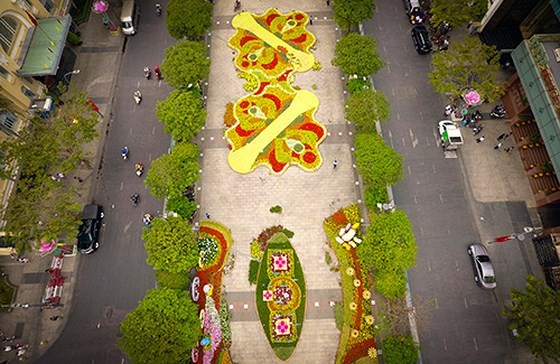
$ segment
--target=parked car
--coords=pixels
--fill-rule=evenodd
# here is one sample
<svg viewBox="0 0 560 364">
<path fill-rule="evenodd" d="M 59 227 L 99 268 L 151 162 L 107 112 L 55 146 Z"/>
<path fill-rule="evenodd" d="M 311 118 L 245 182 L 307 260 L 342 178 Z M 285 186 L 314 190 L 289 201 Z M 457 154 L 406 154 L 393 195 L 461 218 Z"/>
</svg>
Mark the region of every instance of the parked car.
<svg viewBox="0 0 560 364">
<path fill-rule="evenodd" d="M 77 246 L 79 251 L 84 254 L 88 254 L 92 253 L 98 249 L 100 245 L 99 240 L 99 234 L 103 217 L 102 207 L 96 204 L 89 204 L 84 207 L 82 214 L 82 222 L 77 237 Z"/>
<path fill-rule="evenodd" d="M 477 243 L 469 246 L 468 249 L 468 253 L 471 258 L 475 275 L 474 278 L 475 280 L 481 288 L 490 289 L 494 289 L 496 286 L 496 280 L 493 266 L 487 250 L 485 246 L 481 244 Z"/>
<path fill-rule="evenodd" d="M 429 54 L 432 50 L 432 43 L 431 43 L 428 31 L 423 25 L 417 25 L 412 28 L 411 34 L 416 50 L 420 54 Z"/>
</svg>

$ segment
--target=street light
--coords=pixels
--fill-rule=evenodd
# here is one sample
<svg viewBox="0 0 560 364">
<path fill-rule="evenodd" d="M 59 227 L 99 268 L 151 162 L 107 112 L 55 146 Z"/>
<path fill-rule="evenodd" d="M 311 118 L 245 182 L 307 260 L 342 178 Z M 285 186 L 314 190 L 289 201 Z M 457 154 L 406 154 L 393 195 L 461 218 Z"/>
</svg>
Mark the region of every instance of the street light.
<svg viewBox="0 0 560 364">
<path fill-rule="evenodd" d="M 73 70 L 64 74 L 63 78 L 66 83 L 69 84 L 70 81 L 68 80 L 68 76 L 72 74 L 79 74 L 80 72 L 80 71 L 78 68 L 77 70 Z"/>
</svg>

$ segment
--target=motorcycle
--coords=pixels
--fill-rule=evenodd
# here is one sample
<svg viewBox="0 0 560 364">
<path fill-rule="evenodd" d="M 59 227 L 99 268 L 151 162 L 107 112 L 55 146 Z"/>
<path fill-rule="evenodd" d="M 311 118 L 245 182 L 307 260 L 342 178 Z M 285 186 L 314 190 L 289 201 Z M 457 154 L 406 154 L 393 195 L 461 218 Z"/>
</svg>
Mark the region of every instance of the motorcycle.
<svg viewBox="0 0 560 364">
<path fill-rule="evenodd" d="M 157 80 L 161 80 L 163 78 L 162 75 L 161 71 L 159 67 L 159 66 L 156 65 L 154 68 L 154 72 Z"/>
<path fill-rule="evenodd" d="M 479 134 L 483 129 L 484 126 L 481 124 L 479 125 L 474 127 L 473 130 L 473 136 L 475 136 Z"/>
<path fill-rule="evenodd" d="M 146 227 L 150 227 L 151 221 L 153 220 L 153 216 L 151 214 L 147 213 L 143 215 L 143 222 Z"/>
<path fill-rule="evenodd" d="M 130 198 L 130 200 L 132 204 L 133 207 L 135 207 L 137 206 L 139 201 L 139 197 L 140 197 L 138 193 L 134 193 Z"/>
<path fill-rule="evenodd" d="M 144 169 L 142 163 L 137 163 L 135 166 L 135 172 L 138 177 L 142 176 Z"/>
<path fill-rule="evenodd" d="M 156 6 L 155 7 L 157 16 L 161 16 L 162 12 L 162 9 L 160 4 L 158 3 L 154 5 Z"/>
<path fill-rule="evenodd" d="M 490 117 L 494 119 L 501 119 L 505 118 L 506 114 L 506 112 L 505 108 L 501 105 L 496 105 L 490 114 Z"/>
<path fill-rule="evenodd" d="M 129 157 L 128 156 L 129 150 L 128 149 L 125 145 L 121 150 L 121 155 L 124 161 L 125 160 Z"/>
<path fill-rule="evenodd" d="M 142 101 L 142 95 L 140 91 L 138 90 L 134 92 L 133 97 L 137 105 Z"/>
<path fill-rule="evenodd" d="M 144 67 L 143 72 L 144 72 L 144 76 L 149 80 L 151 77 L 151 70 L 149 66 L 145 66 L 147 67 Z"/>
</svg>

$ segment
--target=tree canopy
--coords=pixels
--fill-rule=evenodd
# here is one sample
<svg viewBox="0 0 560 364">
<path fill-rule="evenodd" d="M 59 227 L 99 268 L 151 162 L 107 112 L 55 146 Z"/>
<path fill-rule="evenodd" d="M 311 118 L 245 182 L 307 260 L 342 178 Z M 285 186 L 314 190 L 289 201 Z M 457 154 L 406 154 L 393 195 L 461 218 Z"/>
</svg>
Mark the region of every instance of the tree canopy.
<svg viewBox="0 0 560 364">
<path fill-rule="evenodd" d="M 481 96 L 491 102 L 499 98 L 504 94 L 504 90 L 497 77 L 499 68 L 499 59 L 498 52 L 495 47 L 486 45 L 479 40 L 478 37 L 465 37 L 461 42 L 451 42 L 449 49 L 445 52 L 440 52 L 433 55 L 432 62 L 432 67 L 433 71 L 429 74 L 430 84 L 435 88 L 437 92 L 444 94 L 449 93 L 459 98 L 464 92 L 473 89 L 479 92 Z"/>
<path fill-rule="evenodd" d="M 503 311 L 503 315 L 510 320 L 509 328 L 516 331 L 516 339 L 528 347 L 534 355 L 545 363 L 560 361 L 560 291 L 557 291 L 547 286 L 543 279 L 537 280 L 533 275 L 528 275 L 526 285 L 525 292 L 514 289 L 510 290 L 512 302 L 511 305 L 507 305 Z"/>
<path fill-rule="evenodd" d="M 369 76 L 376 73 L 385 66 L 385 62 L 380 57 L 377 51 L 377 45 L 374 39 L 368 36 L 363 36 L 356 33 L 349 33 L 337 42 L 335 49 L 335 56 L 332 61 L 333 65 L 341 68 L 345 74 L 356 75 L 359 77 Z M 335 4 L 339 2 L 336 0 Z"/>
<path fill-rule="evenodd" d="M 431 0 L 431 6 L 430 10 L 431 22 L 436 25 L 442 22 L 446 22 L 455 27 L 460 27 L 464 26 L 471 21 L 480 21 L 486 13 L 488 2 L 485 0 Z"/>
<path fill-rule="evenodd" d="M 145 240 L 145 247 L 148 254 L 147 263 L 153 266 L 156 271 L 165 271 L 173 273 L 186 273 L 198 263 L 199 253 L 198 243 L 190 225 L 186 218 L 169 216 L 168 218 L 157 218 L 152 221 L 150 228 L 144 229 L 142 238 Z"/>
<path fill-rule="evenodd" d="M 356 26 L 363 21 L 371 18 L 375 9 L 375 5 L 373 0 L 337 0 L 333 2 L 333 9 L 335 20 L 340 27 L 348 30 L 354 26 Z"/>
<path fill-rule="evenodd" d="M 403 177 L 402 156 L 384 142 L 382 138 L 378 134 L 372 133 L 358 133 L 355 138 L 356 156 L 356 163 L 358 171 L 364 180 L 366 185 L 377 185 L 384 186 L 395 183 Z"/>
<path fill-rule="evenodd" d="M 182 197 L 187 187 L 198 180 L 200 167 L 198 160 L 200 151 L 197 145 L 187 142 L 182 142 L 174 145 L 170 153 L 161 156 L 154 160 L 145 180 L 145 184 L 149 189 L 151 194 L 157 198 L 166 198 Z"/>
<path fill-rule="evenodd" d="M 418 347 L 413 341 L 411 336 L 387 336 L 382 340 L 384 361 L 388 364 L 415 364 L 418 359 Z"/>
<path fill-rule="evenodd" d="M 186 38 L 190 40 L 199 40 L 211 26 L 212 11 L 213 7 L 211 1 L 199 0 L 169 0 L 166 7 L 167 25 L 167 29 L 170 35 L 177 39 Z"/>
<path fill-rule="evenodd" d="M 164 100 L 157 103 L 156 110 L 156 115 L 158 119 L 164 123 L 166 132 L 171 133 L 174 140 L 179 142 L 191 140 L 204 125 L 206 117 L 206 110 L 202 108 L 202 101 L 192 92 L 178 89 L 171 92 L 170 96 Z"/>
<path fill-rule="evenodd" d="M 372 222 L 362 242 L 358 247 L 356 251 L 361 264 L 365 269 L 369 270 L 373 269 L 383 271 L 403 271 L 415 265 L 417 246 L 410 222 L 405 212 L 401 210 L 396 210 L 390 213 L 384 213 L 372 215 Z"/>
<path fill-rule="evenodd" d="M 161 66 L 162 73 L 169 85 L 175 88 L 185 88 L 190 84 L 194 85 L 208 76 L 210 69 L 210 60 L 206 55 L 206 48 L 203 42 L 184 40 L 176 43 L 165 49 L 165 58 Z"/>
<path fill-rule="evenodd" d="M 376 132 L 376 121 L 383 121 L 389 119 L 391 106 L 389 102 L 382 92 L 371 89 L 367 89 L 356 92 L 347 99 L 345 111 L 346 119 L 354 123 L 358 131 L 369 133 Z"/>
<path fill-rule="evenodd" d="M 136 308 L 126 316 L 120 327 L 121 336 L 117 342 L 117 347 L 123 351 L 133 363 L 144 364 L 159 363 L 176 364 L 185 363 L 190 356 L 192 348 L 196 346 L 201 334 L 201 329 L 197 306 L 190 298 L 187 291 L 164 288 L 150 290 Z"/>
</svg>

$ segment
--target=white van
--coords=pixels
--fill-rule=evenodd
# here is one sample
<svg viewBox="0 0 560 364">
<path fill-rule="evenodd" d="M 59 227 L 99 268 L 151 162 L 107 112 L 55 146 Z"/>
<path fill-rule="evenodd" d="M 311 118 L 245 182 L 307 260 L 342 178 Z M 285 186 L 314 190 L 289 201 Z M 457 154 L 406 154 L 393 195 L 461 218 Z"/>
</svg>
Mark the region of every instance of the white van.
<svg viewBox="0 0 560 364">
<path fill-rule="evenodd" d="M 120 19 L 121 23 L 121 28 L 124 35 L 132 35 L 136 34 L 137 10 L 135 0 L 124 0 L 123 3 Z"/>
</svg>

